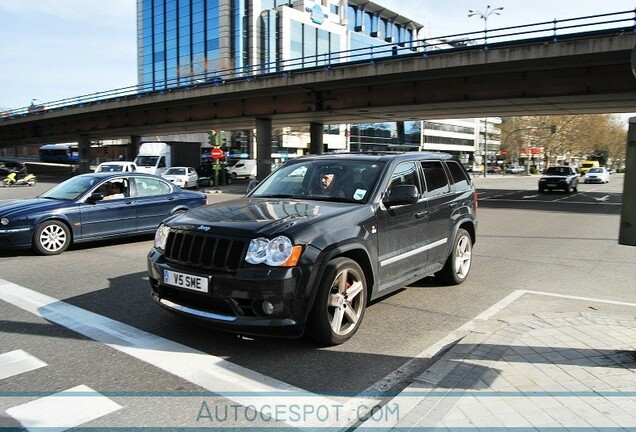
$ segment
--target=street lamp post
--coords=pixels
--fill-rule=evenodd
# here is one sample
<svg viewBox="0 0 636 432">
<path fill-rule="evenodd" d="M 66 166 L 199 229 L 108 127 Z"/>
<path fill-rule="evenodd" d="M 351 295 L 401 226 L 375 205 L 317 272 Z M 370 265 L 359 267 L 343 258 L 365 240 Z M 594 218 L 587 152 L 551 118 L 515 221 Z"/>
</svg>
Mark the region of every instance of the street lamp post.
<svg viewBox="0 0 636 432">
<path fill-rule="evenodd" d="M 488 29 L 487 22 L 488 18 L 491 14 L 500 15 L 500 12 L 505 8 L 499 7 L 492 9 L 490 5 L 487 5 L 485 12 L 483 12 L 476 10 L 469 10 L 468 17 L 477 16 L 484 20 L 484 48 L 487 49 L 487 33 Z"/>
<path fill-rule="evenodd" d="M 484 120 L 484 154 L 483 158 L 484 166 L 484 172 L 483 174 L 485 178 L 487 176 L 488 162 L 488 146 L 487 139 L 488 141 L 487 126 L 488 119 L 487 116 Z"/>
</svg>

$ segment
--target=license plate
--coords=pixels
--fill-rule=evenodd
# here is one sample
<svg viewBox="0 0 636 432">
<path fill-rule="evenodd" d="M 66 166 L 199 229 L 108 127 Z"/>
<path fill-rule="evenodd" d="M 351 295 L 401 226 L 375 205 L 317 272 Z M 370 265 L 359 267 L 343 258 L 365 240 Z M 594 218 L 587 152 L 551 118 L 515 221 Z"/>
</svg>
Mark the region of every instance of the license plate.
<svg viewBox="0 0 636 432">
<path fill-rule="evenodd" d="M 556 187 L 556 184 L 549 184 L 546 186 L 552 188 Z"/>
<path fill-rule="evenodd" d="M 208 286 L 208 280 L 207 278 L 186 274 L 172 271 L 164 270 L 163 275 L 163 280 L 166 284 L 183 288 L 200 292 L 207 293 L 209 289 Z"/>
</svg>

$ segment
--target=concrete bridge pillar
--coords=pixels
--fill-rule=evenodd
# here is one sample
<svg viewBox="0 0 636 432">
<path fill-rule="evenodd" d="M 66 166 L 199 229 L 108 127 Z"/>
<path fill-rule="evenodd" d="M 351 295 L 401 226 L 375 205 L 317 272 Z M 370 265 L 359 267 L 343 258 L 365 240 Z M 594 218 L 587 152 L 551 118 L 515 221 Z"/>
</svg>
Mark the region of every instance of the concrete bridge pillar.
<svg viewBox="0 0 636 432">
<path fill-rule="evenodd" d="M 272 161 L 271 157 L 272 149 L 272 126 L 271 119 L 256 119 L 256 138 L 257 150 L 256 154 L 257 164 L 257 170 L 256 179 L 261 180 L 271 173 Z"/>
<path fill-rule="evenodd" d="M 623 189 L 620 229 L 619 236 L 619 244 L 631 246 L 636 246 L 636 151 L 636 117 L 631 117 L 629 120 L 625 166 L 626 166 Z"/>
<path fill-rule="evenodd" d="M 78 173 L 81 174 L 87 173 L 91 171 L 90 166 L 90 137 L 81 134 L 78 138 L 78 150 L 79 156 Z"/>
<path fill-rule="evenodd" d="M 127 159 L 125 160 L 129 160 L 131 161 L 135 158 L 138 153 L 139 148 L 141 144 L 141 136 L 137 136 L 135 135 L 130 137 L 130 142 L 128 146 L 127 145 L 126 153 Z"/>
<path fill-rule="evenodd" d="M 318 123 L 312 122 L 310 125 L 310 150 L 309 148 L 311 154 L 323 154 L 323 150 L 324 142 L 323 138 L 324 134 L 324 126 L 322 123 Z"/>
</svg>

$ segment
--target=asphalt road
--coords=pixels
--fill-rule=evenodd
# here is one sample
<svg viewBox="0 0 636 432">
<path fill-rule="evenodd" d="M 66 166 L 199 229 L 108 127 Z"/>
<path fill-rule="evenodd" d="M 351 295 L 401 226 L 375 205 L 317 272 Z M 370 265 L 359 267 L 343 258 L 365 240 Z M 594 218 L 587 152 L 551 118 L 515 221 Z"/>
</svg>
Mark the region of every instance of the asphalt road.
<svg viewBox="0 0 636 432">
<path fill-rule="evenodd" d="M 352 340 L 340 346 L 325 348 L 306 340 L 254 339 L 212 331 L 173 316 L 151 302 L 146 272 L 146 255 L 153 239 L 145 236 L 124 241 L 93 243 L 71 248 L 60 256 L 40 257 L 28 252 L 0 252 L 0 289 L 14 293 L 14 301 L 0 301 L 0 366 L 3 353 L 21 350 L 44 362 L 46 366 L 4 378 L 0 374 L 0 427 L 16 425 L 11 409 L 14 405 L 78 386 L 87 386 L 107 396 L 120 407 L 83 425 L 108 427 L 141 425 L 209 427 L 216 421 L 224 426 L 269 424 L 267 419 L 238 411 L 224 420 L 204 402 L 210 400 L 226 409 L 234 403 L 249 404 L 241 399 L 266 382 L 268 391 L 261 399 L 276 400 L 278 393 L 291 390 L 310 395 L 323 403 L 363 404 L 367 396 L 376 404 L 378 391 L 400 391 L 415 373 L 421 373 L 454 331 L 518 288 L 635 303 L 636 249 L 618 245 L 622 176 L 614 176 L 608 185 L 580 185 L 578 193 L 536 193 L 536 177 L 492 176 L 474 179 L 479 191 L 479 228 L 470 278 L 458 287 L 437 286 L 434 280 L 426 279 L 369 306 L 360 330 Z M 0 188 L 0 201 L 31 196 L 52 185 L 40 182 L 35 188 Z M 210 200 L 225 200 L 243 192 L 246 182 L 210 194 Z M 199 392 L 206 390 L 217 394 L 221 389 L 239 391 L 221 398 Z"/>
</svg>

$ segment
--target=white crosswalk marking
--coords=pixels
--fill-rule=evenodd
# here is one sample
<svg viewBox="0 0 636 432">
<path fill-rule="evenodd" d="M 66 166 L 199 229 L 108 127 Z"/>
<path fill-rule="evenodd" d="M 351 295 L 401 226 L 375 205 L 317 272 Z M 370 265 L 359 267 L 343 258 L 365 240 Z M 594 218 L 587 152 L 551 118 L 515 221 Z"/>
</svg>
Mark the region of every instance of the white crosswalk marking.
<svg viewBox="0 0 636 432">
<path fill-rule="evenodd" d="M 6 378 L 33 370 L 46 366 L 47 364 L 22 350 L 17 350 L 1 354 L 0 355 L 0 379 Z"/>
<path fill-rule="evenodd" d="M 317 407 L 331 410 L 326 417 L 330 419 L 338 419 L 337 423 L 342 423 L 341 404 L 320 395 L 306 391 L 217 357 L 143 331 L 10 282 L 0 279 L 0 299 L 42 318 L 65 327 L 184 379 L 216 394 L 245 406 L 252 407 L 257 413 L 266 412 L 273 407 L 282 407 L 288 410 L 298 407 L 316 412 Z M 308 416 L 301 421 L 289 423 L 297 426 L 310 428 L 324 426 L 324 422 L 313 416 Z M 281 421 L 288 423 L 288 417 Z"/>
<path fill-rule="evenodd" d="M 26 428 L 31 431 L 41 431 L 44 427 L 47 432 L 60 432 L 80 425 L 116 411 L 123 407 L 87 386 L 81 385 L 76 387 L 7 409 L 6 413 L 18 421 Z"/>
</svg>

